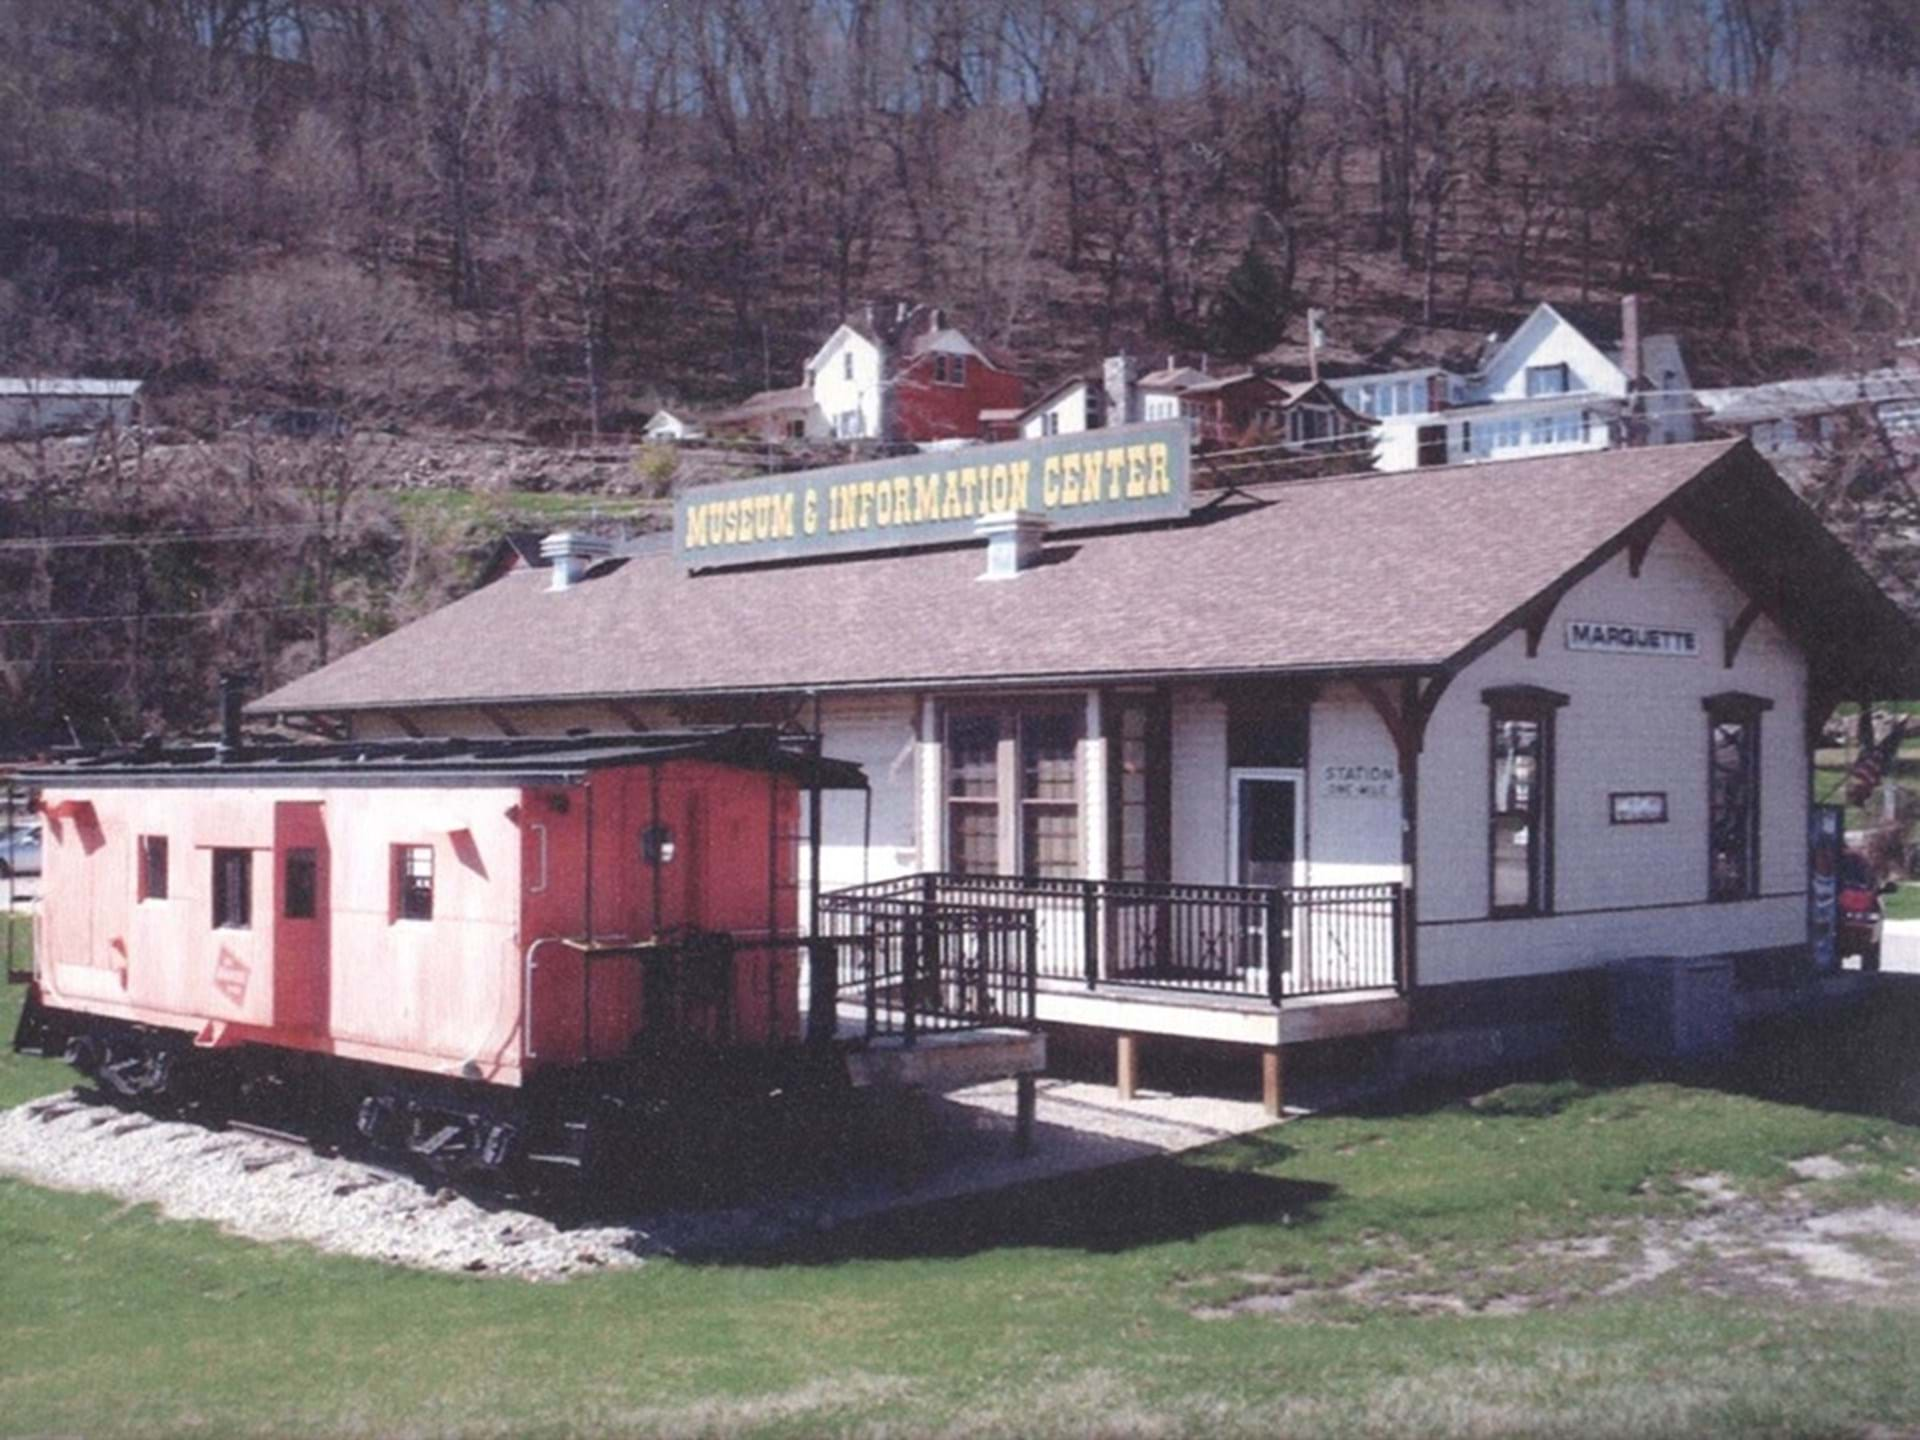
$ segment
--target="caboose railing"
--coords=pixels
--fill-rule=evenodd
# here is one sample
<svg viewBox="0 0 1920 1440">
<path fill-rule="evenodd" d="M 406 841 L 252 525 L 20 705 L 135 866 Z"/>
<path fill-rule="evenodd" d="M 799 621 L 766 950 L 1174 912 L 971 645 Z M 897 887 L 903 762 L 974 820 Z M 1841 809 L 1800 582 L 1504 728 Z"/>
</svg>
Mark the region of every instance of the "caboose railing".
<svg viewBox="0 0 1920 1440">
<path fill-rule="evenodd" d="M 816 983 L 811 996 L 816 1017 L 827 1003 L 843 1031 L 849 1024 L 868 1040 L 895 1035 L 909 1046 L 927 1034 L 1033 1023 L 1037 982 L 1037 930 L 1032 912 L 1000 906 L 945 903 L 845 891 L 821 895 L 813 940 Z M 830 999 L 824 975 L 833 976 Z"/>
</svg>

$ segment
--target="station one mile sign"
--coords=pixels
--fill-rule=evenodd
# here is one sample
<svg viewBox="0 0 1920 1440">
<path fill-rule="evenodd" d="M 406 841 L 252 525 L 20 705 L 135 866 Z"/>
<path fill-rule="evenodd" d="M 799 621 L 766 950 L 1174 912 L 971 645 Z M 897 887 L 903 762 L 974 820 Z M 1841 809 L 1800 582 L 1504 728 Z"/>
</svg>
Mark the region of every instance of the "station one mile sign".
<svg viewBox="0 0 1920 1440">
<path fill-rule="evenodd" d="M 983 516 L 1016 511 L 1039 512 L 1055 530 L 1165 519 L 1187 514 L 1190 503 L 1189 435 L 1184 422 L 1173 421 L 912 455 L 691 489 L 676 504 L 676 552 L 688 569 L 955 542 L 975 537 L 974 523 Z"/>
</svg>

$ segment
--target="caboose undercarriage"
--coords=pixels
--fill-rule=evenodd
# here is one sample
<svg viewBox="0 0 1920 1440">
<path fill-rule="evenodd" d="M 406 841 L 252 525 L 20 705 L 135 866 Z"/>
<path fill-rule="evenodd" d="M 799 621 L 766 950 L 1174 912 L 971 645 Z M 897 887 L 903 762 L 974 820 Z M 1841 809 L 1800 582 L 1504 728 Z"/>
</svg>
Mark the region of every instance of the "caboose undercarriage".
<svg viewBox="0 0 1920 1440">
<path fill-rule="evenodd" d="M 215 1049 L 195 1045 L 193 1033 L 49 1007 L 30 985 L 13 1042 L 19 1052 L 64 1059 L 114 1103 L 186 1116 L 217 1126 L 241 1117 L 297 1132 L 320 1149 L 356 1150 L 434 1175 L 518 1189 L 572 1179 L 600 1188 L 655 1192 L 722 1184 L 748 1166 L 767 1171 L 789 1166 L 804 1153 L 817 1155 L 846 1116 L 847 1067 L 841 1046 L 795 1045 L 766 1049 L 703 1045 L 650 1046 L 618 1058 L 536 1072 L 518 1087 L 374 1064 L 335 1055 L 251 1043 Z"/>
</svg>

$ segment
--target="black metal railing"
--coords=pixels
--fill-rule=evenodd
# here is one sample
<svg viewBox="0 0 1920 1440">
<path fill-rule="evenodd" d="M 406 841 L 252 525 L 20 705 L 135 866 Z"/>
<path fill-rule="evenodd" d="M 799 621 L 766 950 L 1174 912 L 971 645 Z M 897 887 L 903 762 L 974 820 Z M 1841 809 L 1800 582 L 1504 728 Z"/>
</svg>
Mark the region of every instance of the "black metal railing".
<svg viewBox="0 0 1920 1440">
<path fill-rule="evenodd" d="M 1027 910 L 997 905 L 959 904 L 859 891 L 826 893 L 820 897 L 813 944 L 814 965 L 833 964 L 833 1005 L 838 1016 L 856 1026 L 867 1039 L 897 1035 L 910 1045 L 925 1034 L 1033 1023 L 1037 982 L 1036 918 Z M 823 984 L 812 989 L 816 1010 L 826 998 Z"/>
<path fill-rule="evenodd" d="M 1274 888 L 943 873 L 917 874 L 832 893 L 821 902 L 889 904 L 937 909 L 991 907 L 1032 913 L 1035 929 L 1036 969 L 1040 979 L 1081 981 L 1089 988 L 1122 984 L 1267 1000 L 1277 1005 L 1287 998 L 1404 988 L 1404 887 L 1398 884 Z"/>
</svg>

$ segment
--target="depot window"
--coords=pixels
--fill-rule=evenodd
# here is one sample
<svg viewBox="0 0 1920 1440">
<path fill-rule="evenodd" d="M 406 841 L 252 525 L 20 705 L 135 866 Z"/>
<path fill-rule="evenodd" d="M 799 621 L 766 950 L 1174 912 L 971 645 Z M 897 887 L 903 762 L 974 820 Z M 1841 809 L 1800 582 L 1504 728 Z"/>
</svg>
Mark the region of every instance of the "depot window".
<svg viewBox="0 0 1920 1440">
<path fill-rule="evenodd" d="M 1498 918 L 1549 914 L 1553 907 L 1553 857 L 1555 716 L 1568 697 L 1533 686 L 1512 686 L 1482 692 L 1490 716 L 1489 892 L 1491 914 Z"/>
<path fill-rule="evenodd" d="M 252 854 L 246 849 L 219 848 L 212 851 L 212 922 L 215 928 L 245 930 L 251 926 L 251 888 Z"/>
<path fill-rule="evenodd" d="M 1083 727 L 1079 709 L 1050 708 L 992 712 L 969 711 L 950 714 L 946 725 L 948 866 L 959 874 L 1013 874 L 1044 878 L 1073 877 L 1080 869 L 1080 823 L 1078 749 Z"/>
<path fill-rule="evenodd" d="M 934 357 L 934 383 L 953 386 L 963 386 L 966 382 L 966 357 L 962 355 L 937 352 Z"/>
<path fill-rule="evenodd" d="M 397 919 L 424 921 L 433 919 L 434 895 L 434 853 L 431 845 L 397 845 L 393 847 L 392 869 L 394 891 L 393 912 Z"/>
<path fill-rule="evenodd" d="M 1761 715 L 1772 703 L 1760 697 L 1732 693 L 1708 697 L 1705 702 L 1708 722 L 1708 786 L 1709 897 L 1716 901 L 1744 900 L 1759 895 L 1760 745 Z"/>
<path fill-rule="evenodd" d="M 139 877 L 139 898 L 144 901 L 166 900 L 169 895 L 169 851 L 167 838 L 163 836 L 141 836 L 138 841 Z"/>
</svg>

